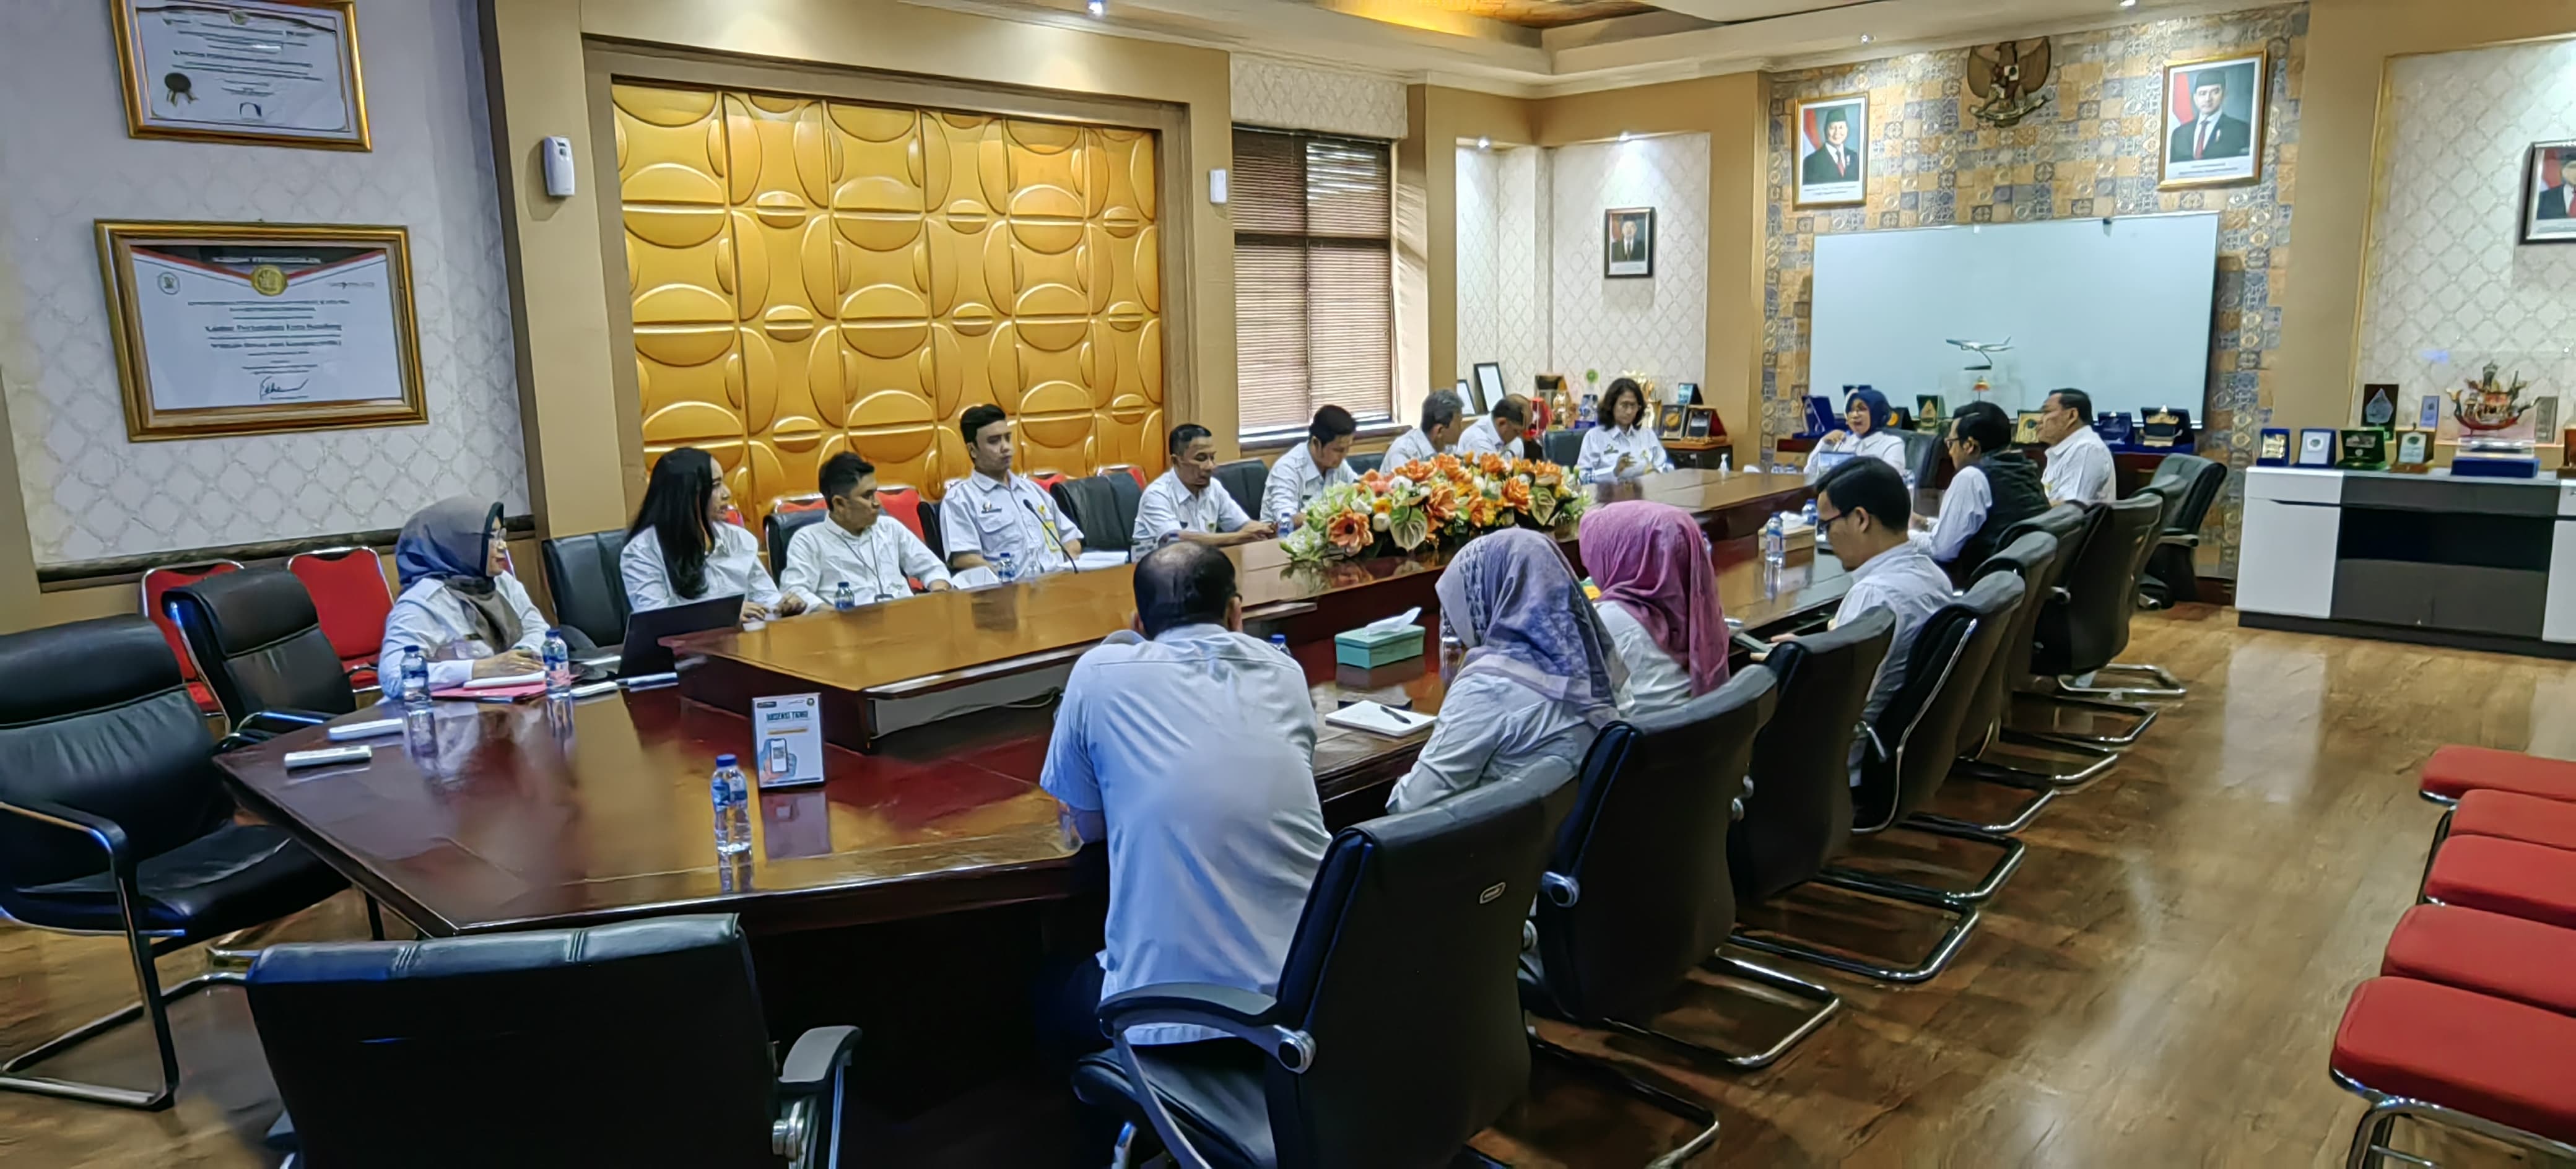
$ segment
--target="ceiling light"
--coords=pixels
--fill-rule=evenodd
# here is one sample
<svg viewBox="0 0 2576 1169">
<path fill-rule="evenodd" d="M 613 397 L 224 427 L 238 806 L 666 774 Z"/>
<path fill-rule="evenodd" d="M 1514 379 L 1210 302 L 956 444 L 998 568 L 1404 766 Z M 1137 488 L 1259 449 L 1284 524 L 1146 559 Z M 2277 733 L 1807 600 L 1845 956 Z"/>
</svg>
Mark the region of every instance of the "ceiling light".
<svg viewBox="0 0 2576 1169">
<path fill-rule="evenodd" d="M 1630 132 L 1623 130 L 1617 135 L 1617 141 L 1624 142 L 1630 141 L 1632 136 Z"/>
<path fill-rule="evenodd" d="M 1489 150 L 1491 146 L 1491 141 L 1489 137 L 1485 136 L 1480 136 L 1477 140 L 1476 145 L 1479 150 Z"/>
<path fill-rule="evenodd" d="M 1873 42 L 1874 38 L 1871 34 L 1864 33 L 1860 35 L 1859 39 L 1861 44 L 1868 44 Z"/>
<path fill-rule="evenodd" d="M 2137 4 L 2139 0 L 2120 0 L 2118 7 L 2123 9 L 2134 8 Z"/>
<path fill-rule="evenodd" d="M 1105 16 L 1106 0 L 1088 0 L 1088 10 L 1091 16 L 1098 17 Z"/>
</svg>

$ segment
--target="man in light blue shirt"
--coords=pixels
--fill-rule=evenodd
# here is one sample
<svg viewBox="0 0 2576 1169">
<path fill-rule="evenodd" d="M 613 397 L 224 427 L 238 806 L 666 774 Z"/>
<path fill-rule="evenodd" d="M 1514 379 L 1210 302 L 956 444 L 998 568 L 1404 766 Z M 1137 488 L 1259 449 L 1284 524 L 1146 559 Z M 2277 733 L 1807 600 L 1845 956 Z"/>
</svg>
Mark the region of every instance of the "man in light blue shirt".
<svg viewBox="0 0 2576 1169">
<path fill-rule="evenodd" d="M 1927 618 L 1955 599 L 1948 576 L 1908 534 L 1911 517 L 1910 495 L 1898 471 L 1877 459 L 1854 459 L 1828 473 L 1818 487 L 1816 530 L 1830 541 L 1832 552 L 1848 566 L 1851 583 L 1834 619 L 1837 625 L 1873 608 L 1888 608 L 1895 617 L 1893 640 L 1863 713 L 1863 725 L 1873 725 L 1905 680 L 1906 657 Z M 1866 749 L 1866 736 L 1855 743 L 1852 784 L 1858 785 L 1860 752 Z"/>
<path fill-rule="evenodd" d="M 1231 560 L 1211 546 L 1176 541 L 1147 555 L 1135 568 L 1136 630 L 1116 633 L 1077 661 L 1058 712 L 1040 783 L 1066 807 L 1085 842 L 1106 839 L 1111 887 L 1103 951 L 1050 999 L 1067 1011 L 1140 986 L 1172 982 L 1213 983 L 1271 995 L 1328 841 L 1312 774 L 1317 722 L 1305 675 L 1295 660 L 1240 632 L 1242 608 Z M 1184 1043 L 1221 1037 L 1207 1028 L 1159 1023 L 1130 1030 L 1137 1045 Z M 1047 1029 L 1059 1044 L 1082 1038 L 1095 1050 L 1109 1042 L 1089 1020 L 1060 1020 Z"/>
</svg>

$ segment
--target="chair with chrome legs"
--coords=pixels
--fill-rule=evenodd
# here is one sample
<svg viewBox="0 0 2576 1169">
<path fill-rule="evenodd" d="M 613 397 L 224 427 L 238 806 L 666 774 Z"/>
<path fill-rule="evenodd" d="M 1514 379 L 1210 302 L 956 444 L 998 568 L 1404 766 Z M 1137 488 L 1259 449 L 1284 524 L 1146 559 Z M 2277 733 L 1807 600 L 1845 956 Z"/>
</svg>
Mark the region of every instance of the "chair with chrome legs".
<svg viewBox="0 0 2576 1169">
<path fill-rule="evenodd" d="M 1728 859 L 1738 907 L 1766 902 L 1815 877 L 1847 848 L 1852 827 L 1851 752 L 1875 679 L 1893 641 L 1894 616 L 1887 608 L 1873 608 L 1830 630 L 1771 646 L 1764 665 L 1776 678 L 1778 699 L 1775 715 L 1756 738 L 1749 766 L 1750 792 L 1743 802 L 1744 815 L 1730 825 Z"/>
<path fill-rule="evenodd" d="M 2070 757 L 2080 764 L 2070 771 L 2037 771 L 2006 765 L 1997 758 L 1981 758 L 1962 765 L 1960 775 L 2017 787 L 2039 781 L 2068 791 L 2088 786 L 2110 768 L 2120 755 L 2117 749 L 2030 734 L 2011 726 L 2010 717 L 2017 693 L 2036 685 L 2032 664 L 2038 642 L 2054 638 L 2063 641 L 2069 597 L 2063 583 L 2104 512 L 2099 508 L 2066 502 L 2009 527 L 2002 536 L 2005 547 L 2030 534 L 2044 534 L 2057 541 L 2057 553 L 2042 571 L 2024 574 L 2026 587 L 2036 592 L 2025 603 L 2023 627 L 2011 633 L 1997 657 L 2004 663 L 2006 689 L 2001 702 L 1998 740 L 2004 744 L 2045 749 L 2050 755 Z M 1971 574 L 1971 580 L 1984 575 L 1989 566 L 1981 563 Z"/>
<path fill-rule="evenodd" d="M 236 823 L 202 718 L 160 630 L 140 616 L 126 614 L 0 636 L 0 918 L 48 931 L 123 937 L 129 952 L 140 1001 L 0 1063 L 0 1088 L 152 1110 L 169 1107 L 180 1075 L 165 1004 L 215 984 L 241 980 L 238 971 L 213 971 L 163 989 L 154 958 L 303 910 L 344 888 L 342 879 L 276 827 Z M 157 1089 L 131 1089 L 25 1074 L 31 1066 L 138 1016 L 149 1020 L 162 1076 Z"/>
<path fill-rule="evenodd" d="M 2058 615 L 2042 618 L 2032 663 L 2036 689 L 2016 695 L 2011 727 L 2047 741 L 2124 747 L 2134 742 L 2161 713 L 2159 709 L 2077 694 L 2079 678 L 2109 664 L 2126 645 L 2141 573 L 2163 513 L 2163 496 L 2144 492 L 2106 506 L 2062 577 L 2066 596 Z M 2115 715 L 2134 719 L 2123 732 L 2109 735 L 2061 730 L 2054 717 L 2065 710 L 2092 716 Z"/>
<path fill-rule="evenodd" d="M 2200 529 L 2225 484 L 2227 465 L 2195 455 L 2175 454 L 2163 459 L 2148 486 L 2166 496 L 2167 504 L 2158 539 L 2141 584 L 2141 599 L 2155 608 L 2199 600 L 2194 557 Z M 2169 674 L 2150 666 L 2120 667 L 2115 668 L 2151 673 L 2167 686 L 2179 686 Z"/>
<path fill-rule="evenodd" d="M 2012 815 L 1990 823 L 1973 823 L 1927 813 L 1921 815 L 1924 822 L 2000 834 L 2018 833 L 2061 793 L 2085 786 L 2102 772 L 2116 756 L 2094 764 L 2083 782 L 2060 782 L 2053 776 L 2023 771 L 1984 759 L 2005 737 L 2002 719 L 2009 708 L 2013 673 L 2023 663 L 2060 556 L 2057 541 L 2046 532 L 2030 531 L 2013 540 L 1977 566 L 1971 582 L 1997 574 L 2015 575 L 2024 585 L 2023 599 L 2012 611 L 2002 645 L 1991 659 L 1962 727 L 1960 757 L 1952 770 L 1952 777 L 2015 788 L 2032 794 Z"/>
<path fill-rule="evenodd" d="M 1919 983 L 1944 970 L 1980 919 L 1981 909 L 2020 865 L 2024 850 L 2020 840 L 1978 829 L 1925 822 L 1916 814 L 1942 786 L 1957 755 L 1964 720 L 2024 592 L 2018 576 L 2001 572 L 1976 582 L 1964 596 L 1925 619 L 1906 655 L 1903 682 L 1877 718 L 1861 753 L 1860 783 L 1852 791 L 1855 836 L 1871 836 L 1898 829 L 1993 846 L 2002 855 L 1976 884 L 1965 890 L 1941 889 L 1841 867 L 1826 868 L 1813 884 L 1952 914 L 1952 922 L 1927 957 L 1907 967 L 1889 967 L 1854 955 L 1771 934 L 1738 931 L 1733 940 L 1741 946 L 1887 982 Z M 1764 797 L 1758 784 L 1752 802 Z"/>
<path fill-rule="evenodd" d="M 356 695 L 320 622 L 310 594 L 298 577 L 276 569 L 246 569 L 201 580 L 169 592 L 163 599 L 200 675 L 216 697 L 236 736 L 253 740 L 323 723 L 357 709 Z"/>
<path fill-rule="evenodd" d="M 1521 960 L 1524 1005 L 1549 1018 L 1656 1039 L 1748 1070 L 1768 1066 L 1832 1015 L 1841 1000 L 1829 990 L 1769 969 L 1714 954 L 1734 926 L 1735 902 L 1727 858 L 1729 807 L 1749 766 L 1756 737 L 1776 709 L 1774 677 L 1757 665 L 1679 709 L 1604 728 L 1584 760 L 1572 813 L 1560 829 L 1535 913 L 1537 948 Z M 1747 1053 L 1729 1051 L 1655 1027 L 1696 967 L 1800 1001 L 1811 1008 L 1797 1026 L 1765 1048 Z M 1714 1120 L 1697 1108 L 1690 1118 L 1714 1138 Z"/>
<path fill-rule="evenodd" d="M 1073 1073 L 1077 1096 L 1128 1118 L 1116 1163 L 1128 1165 L 1139 1126 L 1147 1126 L 1180 1169 L 1323 1169 L 1348 1165 L 1444 1165 L 1528 1091 L 1530 1048 L 1513 973 L 1553 827 L 1545 801 L 1564 780 L 1533 777 L 1481 787 L 1421 809 L 1382 817 L 1342 830 L 1328 847 L 1272 996 L 1215 984 L 1163 984 L 1132 988 L 1102 1001 L 1098 1016 L 1115 1052 L 1086 1057 Z M 1136 1047 L 1127 1029 L 1159 1022 L 1207 1027 L 1242 1041 Z"/>
</svg>

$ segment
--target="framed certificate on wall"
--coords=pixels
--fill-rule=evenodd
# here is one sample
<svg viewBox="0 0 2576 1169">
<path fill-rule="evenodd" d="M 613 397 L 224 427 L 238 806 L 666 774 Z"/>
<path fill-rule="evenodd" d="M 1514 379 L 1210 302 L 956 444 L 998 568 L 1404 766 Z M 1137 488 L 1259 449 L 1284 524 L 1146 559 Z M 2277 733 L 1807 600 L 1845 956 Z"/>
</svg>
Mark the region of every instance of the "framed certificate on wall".
<svg viewBox="0 0 2576 1169">
<path fill-rule="evenodd" d="M 355 150 L 371 149 L 352 0 L 113 0 L 115 31 L 130 135 Z"/>
<path fill-rule="evenodd" d="M 99 221 L 95 227 L 130 440 L 141 441 L 424 423 L 426 413 L 406 230 L 400 227 Z"/>
</svg>

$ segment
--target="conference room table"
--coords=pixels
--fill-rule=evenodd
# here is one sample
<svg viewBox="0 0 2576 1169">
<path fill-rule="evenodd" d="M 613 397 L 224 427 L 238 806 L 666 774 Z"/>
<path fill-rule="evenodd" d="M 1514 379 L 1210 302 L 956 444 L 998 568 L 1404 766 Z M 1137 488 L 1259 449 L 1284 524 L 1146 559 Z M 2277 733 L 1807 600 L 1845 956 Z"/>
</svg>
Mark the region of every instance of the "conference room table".
<svg viewBox="0 0 2576 1169">
<path fill-rule="evenodd" d="M 982 908 L 1073 897 L 1097 882 L 1056 803 L 1038 786 L 1054 707 L 993 708 L 885 735 L 867 752 L 827 746 L 820 786 L 755 792 L 753 844 L 747 853 L 721 858 L 716 849 L 708 781 L 717 754 L 753 757 L 747 709 L 691 697 L 686 676 L 722 659 L 710 643 L 742 656 L 797 633 L 842 648 L 797 659 L 807 665 L 852 657 L 850 676 L 885 682 L 1063 652 L 1125 627 L 1132 611 L 1131 571 L 1123 567 L 772 622 L 765 630 L 676 644 L 706 660 L 684 673 L 684 683 L 572 701 L 444 702 L 408 718 L 366 763 L 287 771 L 281 756 L 319 743 L 319 727 L 218 756 L 244 807 L 284 828 L 374 899 L 430 937 L 563 927 L 677 912 L 736 912 L 756 935 L 910 920 Z M 1273 613 L 1305 670 L 1319 715 L 1362 697 L 1409 701 L 1412 712 L 1436 715 L 1446 691 L 1435 614 L 1427 601 L 1442 557 L 1417 555 L 1312 567 L 1289 564 L 1273 544 L 1234 549 L 1248 609 Z M 1804 493 L 1795 477 L 1681 472 L 1678 481 L 1623 487 L 1605 494 L 1699 502 L 1729 615 L 1759 632 L 1810 616 L 1837 604 L 1848 580 L 1831 554 L 1794 552 L 1778 566 L 1763 564 L 1744 511 L 1791 505 Z M 1339 826 L 1369 818 L 1410 765 L 1427 731 L 1396 740 L 1322 724 L 1314 767 L 1328 820 Z M 1336 665 L 1331 632 L 1425 605 L 1426 656 L 1368 671 Z M 397 707 L 363 710 L 338 722 L 383 717 Z"/>
</svg>

